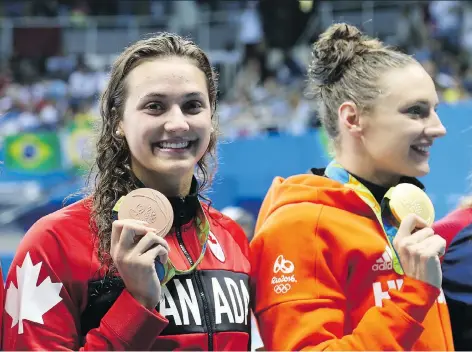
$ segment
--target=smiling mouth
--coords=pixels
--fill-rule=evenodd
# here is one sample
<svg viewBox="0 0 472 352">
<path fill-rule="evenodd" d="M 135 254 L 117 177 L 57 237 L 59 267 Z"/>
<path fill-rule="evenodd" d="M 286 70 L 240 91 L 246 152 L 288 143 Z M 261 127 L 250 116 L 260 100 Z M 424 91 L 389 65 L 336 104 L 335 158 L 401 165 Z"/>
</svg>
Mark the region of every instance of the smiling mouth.
<svg viewBox="0 0 472 352">
<path fill-rule="evenodd" d="M 411 146 L 411 149 L 418 153 L 422 155 L 429 155 L 429 151 L 431 147 L 431 145 L 423 145 L 421 146 L 417 145 L 415 146 Z"/>
<path fill-rule="evenodd" d="M 177 142 L 161 142 L 153 143 L 151 147 L 156 148 L 164 150 L 174 150 L 178 151 L 187 150 L 191 148 L 196 142 L 197 141 L 181 141 Z"/>
</svg>

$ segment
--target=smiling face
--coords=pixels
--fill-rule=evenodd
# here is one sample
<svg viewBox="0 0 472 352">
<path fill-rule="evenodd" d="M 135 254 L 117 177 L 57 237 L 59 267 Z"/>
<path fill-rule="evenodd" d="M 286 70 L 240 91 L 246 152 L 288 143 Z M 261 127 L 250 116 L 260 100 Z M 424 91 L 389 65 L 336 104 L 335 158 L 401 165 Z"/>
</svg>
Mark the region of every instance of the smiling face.
<svg viewBox="0 0 472 352">
<path fill-rule="evenodd" d="M 374 167 L 377 173 L 388 175 L 397 175 L 415 177 L 423 176 L 429 172 L 429 150 L 436 138 L 444 136 L 446 131 L 435 110 L 438 103 L 438 98 L 433 81 L 424 69 L 418 64 L 411 64 L 403 68 L 392 69 L 384 73 L 380 78 L 379 86 L 383 92 L 368 115 L 360 117 L 360 139 L 364 150 Z"/>
<path fill-rule="evenodd" d="M 205 74 L 190 60 L 178 57 L 168 57 L 144 61 L 131 71 L 126 79 L 127 97 L 120 126 L 131 153 L 131 163 L 132 169 L 136 176 L 146 184 L 163 177 L 171 177 L 177 181 L 183 178 L 190 179 L 197 163 L 205 154 L 208 148 L 212 131 L 212 111 L 209 98 L 208 87 Z"/>
</svg>

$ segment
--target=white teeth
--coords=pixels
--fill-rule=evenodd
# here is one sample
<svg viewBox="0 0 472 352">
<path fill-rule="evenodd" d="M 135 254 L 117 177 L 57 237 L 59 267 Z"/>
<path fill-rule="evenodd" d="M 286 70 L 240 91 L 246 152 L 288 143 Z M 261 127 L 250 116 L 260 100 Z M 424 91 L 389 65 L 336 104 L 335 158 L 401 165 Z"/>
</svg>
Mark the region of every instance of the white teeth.
<svg viewBox="0 0 472 352">
<path fill-rule="evenodd" d="M 190 143 L 189 141 L 187 141 L 183 142 L 174 143 L 168 142 L 162 142 L 158 144 L 159 147 L 163 149 L 181 149 L 186 148 L 188 147 Z"/>
<path fill-rule="evenodd" d="M 426 153 L 429 152 L 430 146 L 414 146 L 414 149 L 418 150 L 418 151 Z"/>
</svg>

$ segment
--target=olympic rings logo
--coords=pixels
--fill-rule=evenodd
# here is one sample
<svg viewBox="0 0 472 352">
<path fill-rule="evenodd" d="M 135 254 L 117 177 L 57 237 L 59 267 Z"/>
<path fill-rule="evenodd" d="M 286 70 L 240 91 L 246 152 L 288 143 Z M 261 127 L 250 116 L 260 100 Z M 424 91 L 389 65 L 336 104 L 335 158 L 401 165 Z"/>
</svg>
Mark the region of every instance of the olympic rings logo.
<svg viewBox="0 0 472 352">
<path fill-rule="evenodd" d="M 286 293 L 291 289 L 291 285 L 289 284 L 280 284 L 275 286 L 274 287 L 274 292 L 277 294 L 282 294 Z"/>
</svg>

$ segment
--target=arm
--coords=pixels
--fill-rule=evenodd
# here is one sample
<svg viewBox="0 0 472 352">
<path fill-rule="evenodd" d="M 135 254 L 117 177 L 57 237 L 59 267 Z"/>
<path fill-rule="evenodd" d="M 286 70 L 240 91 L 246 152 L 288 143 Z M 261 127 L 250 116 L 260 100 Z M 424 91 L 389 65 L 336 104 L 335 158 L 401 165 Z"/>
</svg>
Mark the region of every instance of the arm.
<svg viewBox="0 0 472 352">
<path fill-rule="evenodd" d="M 468 350 L 472 344 L 472 324 L 470 323 L 472 318 L 472 272 L 468 269 L 472 264 L 472 215 L 470 211 L 469 215 L 464 212 L 460 213 L 454 213 L 436 224 L 435 229 L 440 236 L 451 238 L 451 243 L 446 253 L 442 264 L 443 272 L 443 287 L 450 316 L 454 341 L 454 347 L 458 350 Z M 450 217 L 453 221 L 448 221 Z"/>
<path fill-rule="evenodd" d="M 85 304 L 92 245 L 69 249 L 52 230 L 47 230 L 47 224 L 36 224 L 24 238 L 18 249 L 7 277 L 5 310 L 3 316 L 4 329 L 2 335 L 4 350 L 143 350 L 151 348 L 156 338 L 167 325 L 167 320 L 154 311 L 148 310 L 138 303 L 125 288 L 122 293 L 102 319 L 99 327 L 88 332 L 83 338 L 80 329 L 80 315 Z M 84 266 L 81 261 L 89 264 Z"/>
<path fill-rule="evenodd" d="M 0 334 L 2 330 L 2 321 L 4 302 L 4 287 L 3 274 L 1 264 L 0 265 L 0 308 Z M 0 350 L 2 350 L 2 346 L 1 339 L 0 337 Z"/>
<path fill-rule="evenodd" d="M 389 290 L 391 300 L 384 300 L 383 307 L 371 307 L 351 334 L 345 335 L 346 309 L 349 297 L 345 297 L 343 277 L 335 267 L 345 266 L 342 250 L 338 253 L 332 230 L 324 228 L 319 220 L 323 209 L 320 205 L 308 203 L 285 205 L 275 212 L 262 224 L 251 245 L 252 281 L 254 285 L 255 310 L 265 347 L 270 350 L 409 350 L 423 331 L 422 322 L 439 293 L 438 289 L 427 284 L 405 277 L 401 290 Z M 288 269 L 290 265 L 284 262 L 289 279 L 282 282 L 290 284 L 289 291 L 276 293 L 272 277 L 281 278 L 281 272 L 275 263 L 279 256 L 293 263 L 293 272 Z"/>
</svg>

